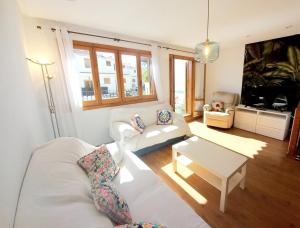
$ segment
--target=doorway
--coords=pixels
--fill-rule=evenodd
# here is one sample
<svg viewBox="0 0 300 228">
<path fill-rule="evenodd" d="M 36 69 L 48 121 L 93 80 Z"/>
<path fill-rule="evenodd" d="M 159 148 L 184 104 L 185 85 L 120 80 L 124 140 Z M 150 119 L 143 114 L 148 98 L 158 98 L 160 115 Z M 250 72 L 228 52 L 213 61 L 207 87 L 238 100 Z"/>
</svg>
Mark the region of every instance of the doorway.
<svg viewBox="0 0 300 228">
<path fill-rule="evenodd" d="M 191 120 L 193 116 L 193 107 L 195 94 L 194 89 L 194 78 L 195 72 L 194 59 L 191 57 L 182 56 L 174 55 L 170 55 L 170 103 L 176 113 L 180 114 L 184 116 L 186 120 Z"/>
</svg>

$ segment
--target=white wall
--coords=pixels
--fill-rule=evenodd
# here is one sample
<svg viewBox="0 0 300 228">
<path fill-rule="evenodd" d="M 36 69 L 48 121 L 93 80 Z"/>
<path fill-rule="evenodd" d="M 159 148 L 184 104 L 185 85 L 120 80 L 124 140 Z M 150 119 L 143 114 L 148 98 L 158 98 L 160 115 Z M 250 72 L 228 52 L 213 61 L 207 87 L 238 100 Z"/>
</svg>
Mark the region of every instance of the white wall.
<svg viewBox="0 0 300 228">
<path fill-rule="evenodd" d="M 212 98 L 212 93 L 215 91 L 223 91 L 232 92 L 236 93 L 241 94 L 242 83 L 243 71 L 244 58 L 245 46 L 244 44 L 240 44 L 235 46 L 224 48 L 221 47 L 219 59 L 215 62 L 207 65 L 206 84 L 206 103 L 210 103 Z"/>
<path fill-rule="evenodd" d="M 60 77 L 62 73 L 58 51 L 54 33 L 49 28 L 57 26 L 63 26 L 70 30 L 115 37 L 149 43 L 151 41 L 138 39 L 131 37 L 127 37 L 116 34 L 112 34 L 107 32 L 63 23 L 25 17 L 24 20 L 24 24 L 25 30 L 27 55 L 36 58 L 45 57 L 57 63 L 50 69 L 55 76 L 56 77 Z M 77 130 L 80 138 L 90 143 L 95 145 L 112 141 L 109 135 L 108 127 L 109 111 L 112 108 L 101 108 L 97 109 L 76 112 L 75 119 Z M 161 79 L 164 91 L 164 100 L 169 102 L 169 54 L 186 55 L 186 53 L 169 51 L 162 49 L 160 51 L 160 71 Z M 73 40 L 78 40 L 125 47 L 138 49 L 151 50 L 151 47 L 135 44 L 130 44 L 122 42 L 117 42 L 110 40 L 98 38 L 72 34 Z M 41 85 L 42 82 L 35 82 L 35 92 L 37 96 L 41 97 L 42 92 Z M 202 71 L 201 66 L 196 66 L 196 74 L 197 82 L 201 83 L 199 79 L 201 76 Z M 33 78 L 38 79 L 37 71 L 31 66 L 31 73 Z M 196 87 L 197 97 L 200 97 L 200 89 Z M 44 28 L 41 30 L 34 28 L 38 25 L 40 25 Z M 133 106 L 146 105 L 142 103 Z M 43 105 L 44 101 L 41 100 L 40 105 Z"/>
<path fill-rule="evenodd" d="M 1 155 L 0 164 L 0 226 L 4 228 L 8 227 L 12 227 L 17 200 L 21 182 L 32 150 L 38 145 L 46 141 L 50 138 L 50 133 L 48 128 L 42 121 L 32 88 L 32 84 L 24 52 L 24 46 L 22 38 L 22 30 L 21 17 L 18 6 L 15 0 L 0 0 L 0 35 L 1 39 L 0 46 L 0 114 L 0 143 L 1 147 L 0 154 Z"/>
</svg>

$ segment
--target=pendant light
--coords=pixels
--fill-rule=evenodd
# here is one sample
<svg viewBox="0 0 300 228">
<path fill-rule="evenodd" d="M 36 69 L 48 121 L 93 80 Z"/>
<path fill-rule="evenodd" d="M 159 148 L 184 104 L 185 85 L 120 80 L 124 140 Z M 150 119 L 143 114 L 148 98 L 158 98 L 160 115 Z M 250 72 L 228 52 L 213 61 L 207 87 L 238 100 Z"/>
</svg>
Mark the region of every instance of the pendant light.
<svg viewBox="0 0 300 228">
<path fill-rule="evenodd" d="M 209 0 L 208 1 L 208 6 L 207 21 L 206 40 L 205 42 L 200 43 L 196 45 L 195 50 L 195 59 L 196 61 L 204 64 L 209 63 L 211 63 L 218 59 L 219 55 L 219 43 L 215 42 L 209 40 L 208 36 L 209 24 Z"/>
</svg>

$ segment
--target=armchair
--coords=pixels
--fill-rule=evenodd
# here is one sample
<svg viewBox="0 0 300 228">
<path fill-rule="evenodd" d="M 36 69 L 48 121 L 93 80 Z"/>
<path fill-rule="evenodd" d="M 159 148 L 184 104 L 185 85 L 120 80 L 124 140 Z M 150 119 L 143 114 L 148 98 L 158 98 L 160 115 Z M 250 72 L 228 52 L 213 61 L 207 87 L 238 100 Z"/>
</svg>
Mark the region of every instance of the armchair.
<svg viewBox="0 0 300 228">
<path fill-rule="evenodd" d="M 218 91 L 219 92 L 214 92 L 213 95 L 212 102 L 223 102 L 224 104 L 224 112 L 220 112 L 214 111 L 212 109 L 212 105 L 210 104 L 205 104 L 203 107 L 203 121 L 205 125 L 223 128 L 231 128 L 233 124 L 234 112 L 234 108 L 236 105 L 238 101 L 238 94 L 226 92 L 222 92 Z"/>
</svg>

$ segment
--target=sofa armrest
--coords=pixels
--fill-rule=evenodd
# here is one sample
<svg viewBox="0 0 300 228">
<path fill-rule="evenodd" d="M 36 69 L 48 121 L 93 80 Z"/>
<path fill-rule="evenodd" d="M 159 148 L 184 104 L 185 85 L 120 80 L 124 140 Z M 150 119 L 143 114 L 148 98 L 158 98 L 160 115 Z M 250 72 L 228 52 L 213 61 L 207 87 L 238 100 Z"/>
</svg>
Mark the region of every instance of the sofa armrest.
<svg viewBox="0 0 300 228">
<path fill-rule="evenodd" d="M 175 121 L 186 122 L 183 116 L 175 112 L 171 113 L 173 114 L 173 121 Z"/>
<path fill-rule="evenodd" d="M 191 136 L 191 131 L 188 124 L 185 119 L 184 116 L 175 112 L 173 112 L 173 124 L 180 126 L 180 127 L 185 128 L 186 134 L 187 136 Z"/>
<path fill-rule="evenodd" d="M 123 140 L 127 138 L 131 138 L 135 136 L 140 134 L 140 132 L 139 132 L 135 129 L 129 124 L 125 122 L 113 122 L 111 125 L 111 136 L 115 141 L 119 141 Z"/>
<path fill-rule="evenodd" d="M 211 111 L 212 107 L 211 109 L 211 105 L 207 104 L 206 103 L 203 107 L 203 111 Z"/>
</svg>

